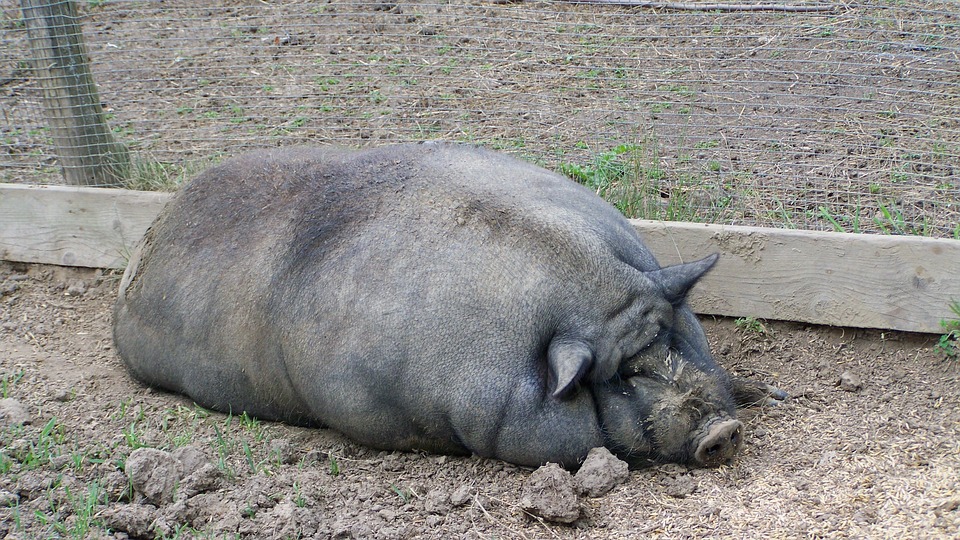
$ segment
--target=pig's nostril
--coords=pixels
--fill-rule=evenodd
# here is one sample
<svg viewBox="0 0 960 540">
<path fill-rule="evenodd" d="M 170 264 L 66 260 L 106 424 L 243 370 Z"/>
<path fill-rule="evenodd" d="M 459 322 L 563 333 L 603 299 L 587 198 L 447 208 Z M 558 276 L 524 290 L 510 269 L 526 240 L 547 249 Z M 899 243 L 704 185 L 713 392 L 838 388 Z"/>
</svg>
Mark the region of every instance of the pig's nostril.
<svg viewBox="0 0 960 540">
<path fill-rule="evenodd" d="M 735 454 L 742 442 L 742 424 L 736 420 L 729 419 L 710 425 L 708 432 L 697 448 L 694 457 L 701 465 L 716 466 L 728 460 Z"/>
<path fill-rule="evenodd" d="M 735 447 L 739 447 L 741 440 L 741 430 L 737 429 L 731 434 L 730 441 L 731 445 Z"/>
</svg>

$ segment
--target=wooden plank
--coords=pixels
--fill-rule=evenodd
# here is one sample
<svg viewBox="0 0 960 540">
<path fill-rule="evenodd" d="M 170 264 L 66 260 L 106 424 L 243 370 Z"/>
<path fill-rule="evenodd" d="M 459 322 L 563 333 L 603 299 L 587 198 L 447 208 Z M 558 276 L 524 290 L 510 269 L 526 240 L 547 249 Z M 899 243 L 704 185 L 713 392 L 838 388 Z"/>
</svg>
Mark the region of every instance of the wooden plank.
<svg viewBox="0 0 960 540">
<path fill-rule="evenodd" d="M 103 268 L 122 268 L 130 251 L 169 198 L 170 194 L 113 189 L 58 186 L 28 186 L 12 184 L 0 184 L 0 259 L 36 263 Z"/>
<path fill-rule="evenodd" d="M 733 226 L 632 220 L 662 265 L 692 260 L 718 251 L 722 255 L 717 267 L 694 289 L 690 300 L 697 313 L 807 322 L 818 324 L 940 333 L 939 319 L 952 317 L 947 304 L 952 299 L 960 300 L 960 241 L 917 237 L 845 234 Z M 60 186 L 41 187 L 0 184 L 0 259 L 72 266 L 122 268 L 129 253 L 171 194 Z"/>
<path fill-rule="evenodd" d="M 691 293 L 691 305 L 697 313 L 808 322 L 819 324 L 940 333 L 940 319 L 956 318 L 947 305 L 951 299 L 960 301 L 960 241 L 919 237 L 852 234 L 732 226 L 634 220 L 634 224 L 663 265 L 693 260 L 717 251 L 722 257 L 714 269 Z"/>
</svg>

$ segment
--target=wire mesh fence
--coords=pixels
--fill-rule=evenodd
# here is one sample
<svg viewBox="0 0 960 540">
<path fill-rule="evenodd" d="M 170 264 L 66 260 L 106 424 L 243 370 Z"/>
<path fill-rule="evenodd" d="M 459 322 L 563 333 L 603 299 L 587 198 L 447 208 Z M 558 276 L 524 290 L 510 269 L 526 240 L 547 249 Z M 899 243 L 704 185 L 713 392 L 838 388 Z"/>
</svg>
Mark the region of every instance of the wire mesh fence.
<svg viewBox="0 0 960 540">
<path fill-rule="evenodd" d="M 562 172 L 594 188 L 633 217 L 960 238 L 960 5 L 957 1 L 887 0 L 858 3 L 755 2 L 618 5 L 602 2 L 447 0 L 205 1 L 84 1 L 77 3 L 77 14 L 105 122 L 112 136 L 130 152 L 125 184 L 137 188 L 175 184 L 215 161 L 249 148 L 301 144 L 334 144 L 358 147 L 432 139 L 472 142 L 513 153 Z M 0 173 L 4 182 L 61 183 L 66 161 L 56 141 L 29 23 L 18 3 L 3 0 L 0 94 L 3 116 Z"/>
</svg>

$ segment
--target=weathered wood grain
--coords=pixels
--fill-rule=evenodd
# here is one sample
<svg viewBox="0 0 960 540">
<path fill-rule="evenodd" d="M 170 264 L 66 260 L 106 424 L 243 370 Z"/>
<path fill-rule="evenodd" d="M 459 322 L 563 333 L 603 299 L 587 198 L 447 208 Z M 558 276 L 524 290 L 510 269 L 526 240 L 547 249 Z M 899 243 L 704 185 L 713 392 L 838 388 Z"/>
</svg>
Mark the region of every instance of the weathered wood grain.
<svg viewBox="0 0 960 540">
<path fill-rule="evenodd" d="M 950 299 L 960 300 L 960 241 L 915 237 L 846 234 L 733 226 L 632 220 L 662 264 L 689 261 L 718 251 L 722 256 L 716 267 L 694 290 L 690 301 L 697 313 L 807 322 L 818 324 L 940 333 L 939 320 L 953 316 L 948 307 Z M 0 259 L 71 266 L 122 268 L 127 256 L 171 194 L 60 186 L 41 187 L 0 184 Z"/>
<path fill-rule="evenodd" d="M 35 263 L 104 268 L 122 268 L 132 248 L 169 198 L 170 194 L 113 189 L 58 186 L 27 186 L 12 184 L 0 184 L 0 259 Z"/>
<path fill-rule="evenodd" d="M 698 313 L 809 322 L 818 324 L 932 332 L 941 332 L 940 320 L 955 317 L 947 306 L 951 299 L 960 300 L 960 241 L 909 236 L 870 235 L 634 220 L 635 225 L 663 265 L 695 259 L 714 252 L 722 253 L 716 268 L 692 291 L 691 304 Z"/>
</svg>

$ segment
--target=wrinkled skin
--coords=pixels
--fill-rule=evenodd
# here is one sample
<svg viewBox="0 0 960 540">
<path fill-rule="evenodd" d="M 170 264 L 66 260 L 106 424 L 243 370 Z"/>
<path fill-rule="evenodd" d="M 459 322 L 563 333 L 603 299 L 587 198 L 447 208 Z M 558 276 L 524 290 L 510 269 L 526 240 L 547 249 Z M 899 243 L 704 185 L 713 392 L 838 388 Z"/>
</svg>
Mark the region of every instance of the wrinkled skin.
<svg viewBox="0 0 960 540">
<path fill-rule="evenodd" d="M 732 380 L 713 360 L 700 325 L 683 300 L 689 290 L 717 258 L 661 269 L 626 219 L 589 190 L 539 167 L 475 147 L 420 143 L 359 152 L 305 148 L 267 151 L 241 156 L 208 171 L 185 187 L 157 218 L 128 265 L 115 309 L 114 336 L 119 353 L 134 377 L 148 384 L 188 395 L 204 407 L 301 424 L 328 426 L 375 448 L 481 455 L 532 467 L 551 461 L 575 469 L 592 447 L 606 446 L 635 466 L 667 461 L 709 466 L 727 462 L 741 445 L 735 403 L 784 397 L 768 386 Z"/>
</svg>

